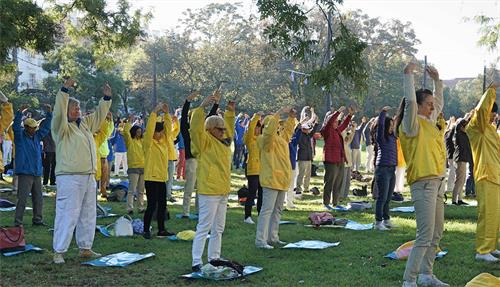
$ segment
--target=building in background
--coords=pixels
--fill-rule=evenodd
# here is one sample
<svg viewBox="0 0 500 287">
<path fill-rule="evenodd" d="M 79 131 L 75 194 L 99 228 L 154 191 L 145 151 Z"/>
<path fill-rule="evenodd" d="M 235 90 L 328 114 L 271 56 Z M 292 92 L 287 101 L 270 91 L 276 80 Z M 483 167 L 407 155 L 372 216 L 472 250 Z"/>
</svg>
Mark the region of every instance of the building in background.
<svg viewBox="0 0 500 287">
<path fill-rule="evenodd" d="M 16 59 L 12 59 L 17 63 L 17 85 L 16 90 L 19 92 L 28 89 L 43 89 L 43 80 L 50 76 L 42 67 L 45 62 L 44 58 L 41 54 L 37 54 L 21 49 L 16 49 L 18 50 L 11 55 Z"/>
</svg>

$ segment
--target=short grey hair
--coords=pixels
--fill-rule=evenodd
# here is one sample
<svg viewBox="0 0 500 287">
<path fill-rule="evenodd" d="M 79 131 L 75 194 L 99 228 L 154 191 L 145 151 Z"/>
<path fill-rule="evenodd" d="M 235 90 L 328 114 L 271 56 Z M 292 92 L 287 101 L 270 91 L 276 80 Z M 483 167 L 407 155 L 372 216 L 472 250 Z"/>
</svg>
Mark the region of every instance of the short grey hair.
<svg viewBox="0 0 500 287">
<path fill-rule="evenodd" d="M 207 119 L 206 117 L 205 123 L 204 125 L 206 130 L 208 130 L 217 127 L 225 127 L 225 122 L 223 118 L 219 116 L 215 115 L 211 116 L 210 115 Z"/>
<path fill-rule="evenodd" d="M 70 109 L 74 106 L 76 105 L 78 106 L 80 105 L 80 101 L 77 99 L 73 97 L 69 97 L 68 100 L 67 114 L 69 114 Z"/>
</svg>

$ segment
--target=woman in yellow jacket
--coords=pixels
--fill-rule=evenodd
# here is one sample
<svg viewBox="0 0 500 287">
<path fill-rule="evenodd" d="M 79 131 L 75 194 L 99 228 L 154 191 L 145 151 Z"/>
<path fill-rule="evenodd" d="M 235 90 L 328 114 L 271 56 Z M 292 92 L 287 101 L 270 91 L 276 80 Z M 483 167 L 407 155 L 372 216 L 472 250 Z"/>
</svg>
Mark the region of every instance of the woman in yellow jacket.
<svg viewBox="0 0 500 287">
<path fill-rule="evenodd" d="M 500 251 L 497 249 L 498 239 L 498 233 L 500 226 L 500 137 L 497 132 L 494 122 L 498 108 L 495 102 L 496 94 L 496 85 L 492 85 L 483 95 L 475 110 L 471 119 L 466 128 L 466 132 L 469 138 L 472 151 L 474 166 L 474 175 L 478 205 L 478 218 L 476 236 L 476 260 L 481 260 L 489 262 L 499 262 Z"/>
<path fill-rule="evenodd" d="M 163 238 L 174 234 L 165 230 L 166 198 L 166 187 L 168 163 L 169 156 L 168 153 L 168 140 L 172 125 L 171 118 L 168 112 L 168 104 L 159 104 L 150 115 L 147 123 L 143 141 L 144 160 L 144 174 L 147 202 L 147 207 L 144 216 L 144 230 L 143 237 L 146 239 L 151 239 L 150 227 L 153 214 L 156 209 L 158 229 L 157 237 Z M 164 113 L 163 122 L 158 122 L 158 113 L 161 109 Z"/>
<path fill-rule="evenodd" d="M 269 244 L 283 244 L 278 235 L 280 217 L 286 193 L 289 187 L 291 175 L 291 165 L 289 153 L 289 143 L 293 133 L 295 125 L 295 111 L 289 108 L 282 108 L 275 114 L 265 118 L 263 134 L 257 139 L 261 154 L 261 165 L 260 182 L 263 188 L 263 192 L 262 207 L 259 216 L 255 243 L 258 248 L 271 249 L 274 247 Z M 280 125 L 280 115 L 284 113 L 288 113 L 288 118 L 281 127 Z"/>
<path fill-rule="evenodd" d="M 143 139 L 143 132 L 141 127 L 137 125 L 131 125 L 135 119 L 135 115 L 130 115 L 128 120 L 124 128 L 121 132 L 123 136 L 127 150 L 127 162 L 128 168 L 127 170 L 129 182 L 129 187 L 127 195 L 127 210 L 129 215 L 133 214 L 134 206 L 134 194 L 137 193 L 139 213 L 143 213 L 145 209 L 144 208 L 144 162 Z"/>
<path fill-rule="evenodd" d="M 202 265 L 202 257 L 208 232 L 210 231 L 210 237 L 208 247 L 208 261 L 220 259 L 222 234 L 224 230 L 226 214 L 228 194 L 230 190 L 231 168 L 231 153 L 230 144 L 234 134 L 235 102 L 229 102 L 223 117 L 217 116 L 210 116 L 205 119 L 205 108 L 217 100 L 220 94 L 217 90 L 213 95 L 205 98 L 200 106 L 193 110 L 190 129 L 192 153 L 198 159 L 197 174 L 197 184 L 199 199 L 199 217 L 195 236 L 192 247 L 192 270 L 197 273 Z"/>
<path fill-rule="evenodd" d="M 172 128 L 169 134 L 168 143 L 168 151 L 169 155 L 168 166 L 168 179 L 166 183 L 167 185 L 167 200 L 171 202 L 176 202 L 175 198 L 173 198 L 172 193 L 172 189 L 174 176 L 173 176 L 175 169 L 175 163 L 178 158 L 174 142 L 178 135 L 180 131 L 180 127 L 178 118 L 174 115 L 172 119 Z"/>
<path fill-rule="evenodd" d="M 251 217 L 252 206 L 254 205 L 256 196 L 257 198 L 257 212 L 260 213 L 262 202 L 262 187 L 259 180 L 260 166 L 260 151 L 257 145 L 257 137 L 262 133 L 261 122 L 262 113 L 257 113 L 252 116 L 252 118 L 244 135 L 243 140 L 248 149 L 248 153 L 246 169 L 246 175 L 248 183 L 248 189 L 249 193 L 245 205 L 245 215 L 244 222 L 248 224 L 255 224 Z"/>
<path fill-rule="evenodd" d="M 443 117 L 437 118 L 441 113 L 443 105 L 443 85 L 437 70 L 431 67 L 426 68 L 434 83 L 435 92 L 425 89 L 415 90 L 413 72 L 416 68 L 416 64 L 410 62 L 404 69 L 404 85 L 405 97 L 404 110 L 401 106 L 397 116 L 399 136 L 404 157 L 407 163 L 407 180 L 410 187 L 412 200 L 414 204 L 416 219 L 416 239 L 406 265 L 403 286 L 434 286 L 450 286 L 439 280 L 433 273 L 433 266 L 435 258 L 435 251 L 438 246 L 442 236 L 444 224 L 444 198 L 446 153 L 444 142 L 445 123 Z"/>
</svg>

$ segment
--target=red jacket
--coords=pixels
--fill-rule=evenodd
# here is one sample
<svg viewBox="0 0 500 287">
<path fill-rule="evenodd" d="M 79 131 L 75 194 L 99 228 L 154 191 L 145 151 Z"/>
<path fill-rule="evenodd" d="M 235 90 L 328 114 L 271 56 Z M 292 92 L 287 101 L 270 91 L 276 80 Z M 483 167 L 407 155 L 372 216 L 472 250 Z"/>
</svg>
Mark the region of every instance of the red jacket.
<svg viewBox="0 0 500 287">
<path fill-rule="evenodd" d="M 350 122 L 352 116 L 348 115 L 345 119 L 336 129 L 333 127 L 333 123 L 337 120 L 340 113 L 336 110 L 333 114 L 326 118 L 320 131 L 323 137 L 325 142 L 323 150 L 324 160 L 325 163 L 335 164 L 344 163 L 346 162 L 346 158 L 344 148 L 343 139 L 341 134 L 347 127 Z"/>
</svg>

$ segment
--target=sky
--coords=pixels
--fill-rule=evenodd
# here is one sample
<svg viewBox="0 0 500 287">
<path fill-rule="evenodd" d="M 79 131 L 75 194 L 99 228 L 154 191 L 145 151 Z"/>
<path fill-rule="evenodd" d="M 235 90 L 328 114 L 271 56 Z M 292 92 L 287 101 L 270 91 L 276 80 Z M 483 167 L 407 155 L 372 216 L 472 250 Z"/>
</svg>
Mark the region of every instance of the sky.
<svg viewBox="0 0 500 287">
<path fill-rule="evenodd" d="M 429 62 L 436 66 L 442 79 L 451 79 L 461 77 L 474 77 L 482 73 L 484 64 L 489 66 L 499 56 L 500 50 L 489 52 L 486 48 L 478 47 L 477 42 L 479 38 L 478 25 L 472 22 L 465 22 L 464 18 L 482 14 L 500 18 L 500 0 L 344 0 L 341 11 L 360 9 L 371 17 L 379 17 L 383 20 L 395 18 L 405 22 L 411 22 L 417 37 L 422 43 L 416 47 L 418 49 L 417 58 L 422 60 L 426 54 Z M 177 20 L 182 17 L 182 12 L 189 8 L 194 9 L 201 8 L 210 3 L 223 3 L 236 1 L 202 0 L 129 0 L 134 8 L 141 8 L 154 14 L 149 27 L 151 31 L 160 31 L 174 28 L 177 24 Z M 257 13 L 256 0 L 239 0 L 244 4 L 243 13 Z M 497 63 L 497 68 L 500 68 L 500 63 Z"/>
</svg>

